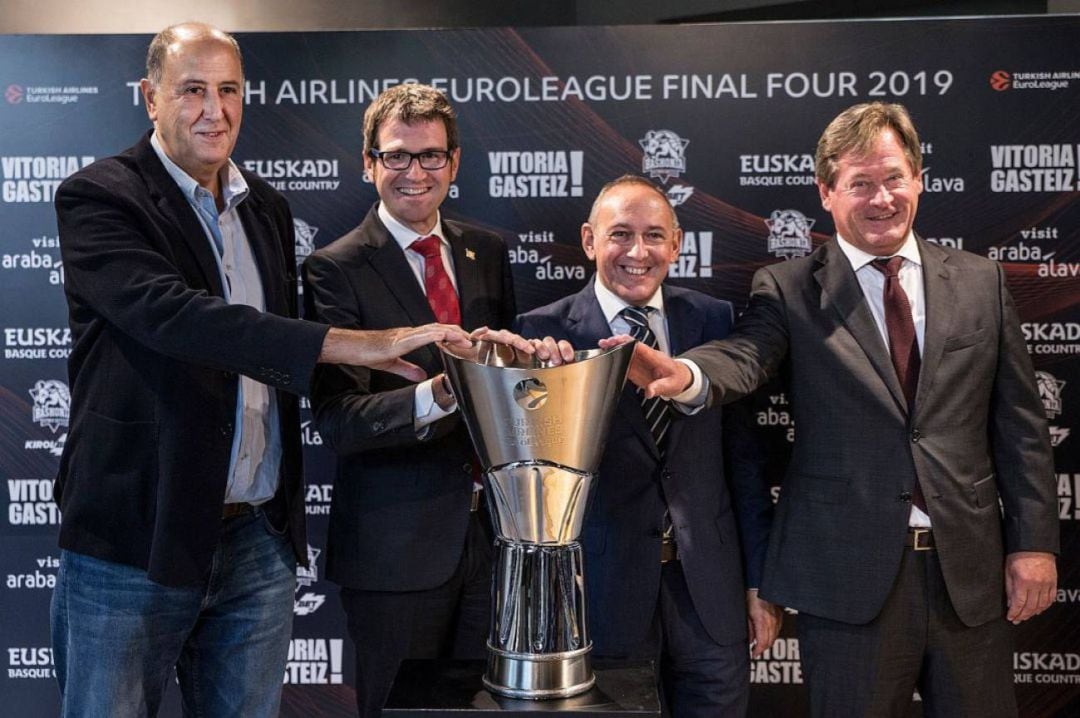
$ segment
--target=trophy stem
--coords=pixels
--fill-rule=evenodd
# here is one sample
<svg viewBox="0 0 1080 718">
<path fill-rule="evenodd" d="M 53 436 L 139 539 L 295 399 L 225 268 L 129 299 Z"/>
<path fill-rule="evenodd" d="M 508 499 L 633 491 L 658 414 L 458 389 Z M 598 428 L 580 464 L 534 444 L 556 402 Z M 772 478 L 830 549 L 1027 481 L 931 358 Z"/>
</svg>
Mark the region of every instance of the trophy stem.
<svg viewBox="0 0 1080 718">
<path fill-rule="evenodd" d="M 497 557 L 493 580 L 493 619 L 488 643 L 489 657 L 483 684 L 494 693 L 517 698 L 538 699 L 574 696 L 589 690 L 595 682 L 588 655 L 591 649 L 587 628 L 581 544 L 575 541 L 564 545 L 545 545 L 514 542 L 499 538 L 496 542 Z"/>
</svg>

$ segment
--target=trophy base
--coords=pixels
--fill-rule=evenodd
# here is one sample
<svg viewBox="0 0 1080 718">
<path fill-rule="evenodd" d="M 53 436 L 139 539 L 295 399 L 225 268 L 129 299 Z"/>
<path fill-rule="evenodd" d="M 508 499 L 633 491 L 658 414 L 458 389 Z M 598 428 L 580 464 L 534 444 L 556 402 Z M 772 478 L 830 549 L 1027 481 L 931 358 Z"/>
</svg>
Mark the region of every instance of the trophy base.
<svg viewBox="0 0 1080 718">
<path fill-rule="evenodd" d="M 590 690 L 596 681 L 589 659 L 590 646 L 571 652 L 536 655 L 513 654 L 495 649 L 489 644 L 487 669 L 483 677 L 483 685 L 491 692 L 503 696 L 521 699 L 537 700 L 572 697 Z"/>
</svg>

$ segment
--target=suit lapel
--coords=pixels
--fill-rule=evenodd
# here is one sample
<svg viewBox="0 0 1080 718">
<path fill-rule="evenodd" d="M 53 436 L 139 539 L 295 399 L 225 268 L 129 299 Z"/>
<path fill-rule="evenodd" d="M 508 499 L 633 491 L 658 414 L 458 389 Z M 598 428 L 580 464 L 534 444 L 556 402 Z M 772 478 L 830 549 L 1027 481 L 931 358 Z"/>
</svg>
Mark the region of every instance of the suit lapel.
<svg viewBox="0 0 1080 718">
<path fill-rule="evenodd" d="M 567 317 L 568 337 L 575 347 L 595 347 L 599 339 L 611 336 L 611 329 L 596 298 L 593 284 L 596 280 L 595 276 L 575 297 Z M 636 435 L 655 457 L 659 459 L 659 452 L 645 419 L 641 406 L 641 398 L 630 383 L 626 383 L 623 388 L 618 407 L 618 414 L 628 422 Z"/>
<path fill-rule="evenodd" d="M 813 274 L 821 287 L 821 310 L 835 312 L 837 319 L 852 335 L 876 372 L 885 384 L 900 409 L 906 413 L 906 401 L 890 357 L 850 263 L 834 239 L 821 248 L 817 261 L 819 265 Z"/>
<path fill-rule="evenodd" d="M 945 339 L 951 335 L 951 327 L 954 315 L 952 308 L 956 306 L 955 295 L 955 286 L 950 269 L 946 264 L 947 254 L 935 246 L 916 236 L 923 265 L 925 320 L 922 359 L 914 412 L 923 404 L 933 387 L 935 375 L 942 356 Z"/>
<path fill-rule="evenodd" d="M 284 293 L 287 274 L 280 249 L 282 240 L 278 235 L 276 227 L 264 210 L 257 198 L 249 194 L 248 198 L 241 202 L 238 208 L 248 243 L 251 248 L 260 274 L 266 310 L 280 314 L 287 313 L 288 301 Z"/>
<path fill-rule="evenodd" d="M 206 235 L 206 231 L 176 183 L 168 173 L 155 152 L 150 142 L 149 132 L 135 147 L 134 158 L 146 182 L 149 193 L 159 211 L 165 219 L 164 223 L 178 252 L 188 252 L 201 273 L 212 295 L 223 297 L 224 293 L 217 261 Z"/>
<path fill-rule="evenodd" d="M 375 271 L 381 278 L 387 290 L 400 306 L 408 319 L 408 325 L 415 326 L 436 322 L 435 317 L 402 250 L 379 219 L 376 206 L 372 207 L 360 228 L 364 241 L 374 249 L 369 256 L 369 260 Z M 441 358 L 433 345 L 429 345 L 418 351 L 427 353 L 430 360 L 437 365 L 441 365 Z"/>
<path fill-rule="evenodd" d="M 473 307 L 480 306 L 474 300 L 480 288 L 479 269 L 477 259 L 477 248 L 459 227 L 443 221 L 442 225 L 444 233 L 450 245 L 453 262 L 453 271 L 456 282 L 462 325 L 465 328 L 470 330 L 479 327 L 479 319 L 474 316 Z"/>
</svg>

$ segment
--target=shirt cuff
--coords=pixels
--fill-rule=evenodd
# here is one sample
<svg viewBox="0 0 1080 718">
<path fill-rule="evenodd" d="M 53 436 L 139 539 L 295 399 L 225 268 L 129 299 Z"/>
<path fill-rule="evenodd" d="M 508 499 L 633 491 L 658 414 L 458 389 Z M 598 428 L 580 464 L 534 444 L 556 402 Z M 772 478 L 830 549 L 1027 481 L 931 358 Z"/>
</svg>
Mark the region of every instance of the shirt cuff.
<svg viewBox="0 0 1080 718">
<path fill-rule="evenodd" d="M 439 420 L 454 413 L 457 408 L 456 400 L 447 411 L 443 409 L 434 401 L 432 383 L 436 379 L 432 378 L 417 384 L 414 396 L 414 428 L 418 434 L 430 425 Z"/>
<path fill-rule="evenodd" d="M 675 359 L 689 368 L 693 378 L 689 387 L 671 399 L 672 405 L 683 414 L 694 415 L 704 408 L 709 389 L 708 379 L 694 362 L 684 359 Z"/>
</svg>

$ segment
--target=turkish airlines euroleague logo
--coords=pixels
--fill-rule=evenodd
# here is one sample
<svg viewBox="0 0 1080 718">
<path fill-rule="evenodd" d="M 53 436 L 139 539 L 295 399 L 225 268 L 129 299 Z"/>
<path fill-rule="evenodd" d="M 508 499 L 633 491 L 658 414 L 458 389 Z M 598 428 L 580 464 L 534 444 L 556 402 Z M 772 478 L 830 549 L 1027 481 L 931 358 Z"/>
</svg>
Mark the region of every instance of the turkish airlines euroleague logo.
<svg viewBox="0 0 1080 718">
<path fill-rule="evenodd" d="M 1012 79 L 1009 72 L 1003 70 L 999 70 L 992 73 L 989 82 L 993 90 L 998 91 L 1003 91 L 1011 89 L 1012 85 Z"/>
</svg>

